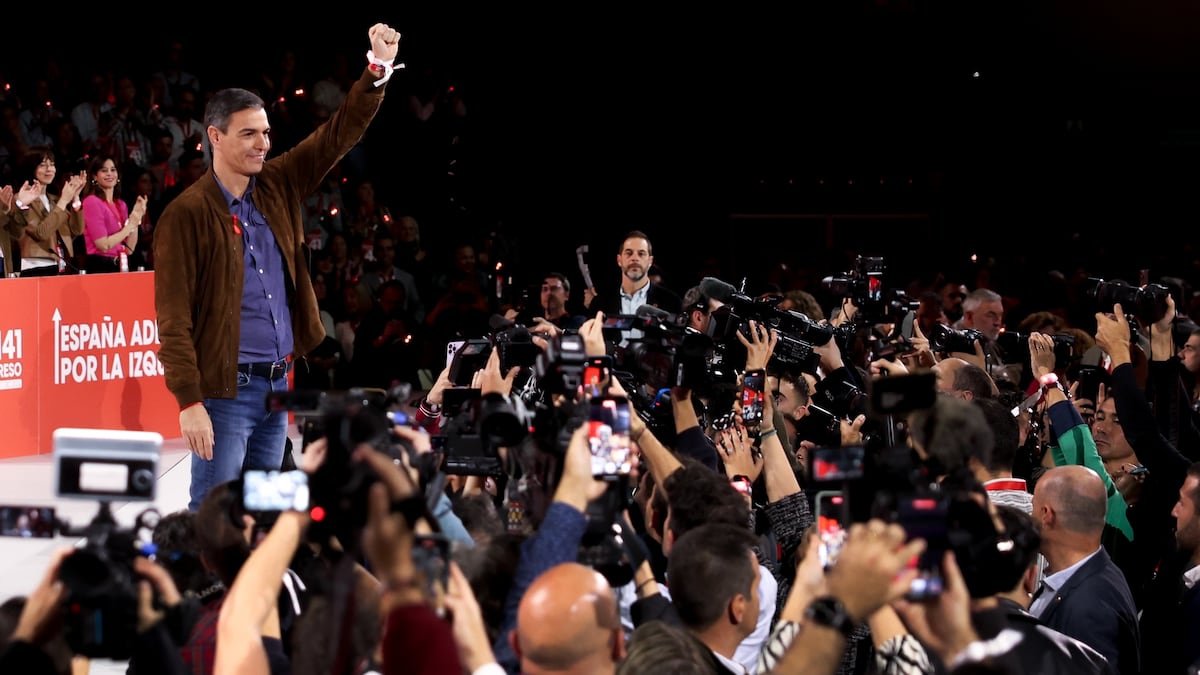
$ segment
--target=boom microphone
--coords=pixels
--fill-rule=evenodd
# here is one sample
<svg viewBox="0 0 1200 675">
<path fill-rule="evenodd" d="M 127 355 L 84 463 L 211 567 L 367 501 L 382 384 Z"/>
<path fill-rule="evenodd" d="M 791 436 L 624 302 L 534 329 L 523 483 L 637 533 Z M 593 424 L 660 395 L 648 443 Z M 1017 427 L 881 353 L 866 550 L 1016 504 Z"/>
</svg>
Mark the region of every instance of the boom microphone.
<svg viewBox="0 0 1200 675">
<path fill-rule="evenodd" d="M 655 306 L 643 304 L 635 310 L 635 315 L 639 318 L 656 320 L 665 323 L 676 323 L 676 316 Z"/>
<path fill-rule="evenodd" d="M 708 297 L 726 304 L 733 295 L 740 295 L 736 287 L 721 280 L 713 277 L 704 277 L 701 281 L 699 285 L 701 292 Z"/>
</svg>

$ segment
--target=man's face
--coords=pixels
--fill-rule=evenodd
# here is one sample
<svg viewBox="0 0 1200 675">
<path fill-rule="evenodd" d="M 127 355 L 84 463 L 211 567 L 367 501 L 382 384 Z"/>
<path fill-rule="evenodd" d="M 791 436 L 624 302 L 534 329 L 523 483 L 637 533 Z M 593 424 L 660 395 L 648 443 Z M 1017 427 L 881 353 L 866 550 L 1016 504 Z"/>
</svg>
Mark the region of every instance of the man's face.
<svg viewBox="0 0 1200 675">
<path fill-rule="evenodd" d="M 960 315 L 962 311 L 962 304 L 967 294 L 967 290 L 965 286 L 961 285 L 947 285 L 942 292 L 942 300 L 943 310 L 948 314 Z"/>
<path fill-rule="evenodd" d="M 794 422 L 806 416 L 808 412 L 807 407 L 811 399 L 804 386 L 792 381 L 771 374 L 767 379 L 767 390 L 772 395 L 772 399 L 775 409 L 785 418 Z"/>
<path fill-rule="evenodd" d="M 1003 323 L 1004 309 L 1001 301 L 982 302 L 975 310 L 965 312 L 964 316 L 965 322 L 970 326 L 980 331 L 990 340 L 995 340 L 998 336 Z"/>
<path fill-rule="evenodd" d="M 945 322 L 945 317 L 941 306 L 935 301 L 926 301 L 922 300 L 919 306 L 915 313 L 915 319 L 923 334 L 929 336 L 933 330 L 934 326 L 939 323 Z"/>
<path fill-rule="evenodd" d="M 540 296 L 542 308 L 546 314 L 555 316 L 559 314 L 563 311 L 568 296 L 564 286 L 562 280 L 552 277 L 548 277 L 544 279 Z"/>
<path fill-rule="evenodd" d="M 1125 435 L 1116 413 L 1114 400 L 1111 396 L 1106 398 L 1096 411 L 1092 431 L 1098 453 L 1103 461 L 1115 460 L 1133 456 L 1134 452 Z"/>
<path fill-rule="evenodd" d="M 243 176 L 254 176 L 261 172 L 271 145 L 269 124 L 266 111 L 262 109 L 246 109 L 231 115 L 227 133 L 223 133 L 210 126 L 210 136 L 215 133 L 217 140 L 212 143 L 214 161 Z"/>
<path fill-rule="evenodd" d="M 1197 505 L 1191 497 L 1200 485 L 1200 479 L 1193 476 L 1188 476 L 1179 491 L 1178 500 L 1170 514 L 1175 518 L 1176 536 L 1177 544 L 1181 550 L 1191 552 L 1200 547 L 1200 516 L 1197 512 Z"/>
<path fill-rule="evenodd" d="M 1196 374 L 1200 374 L 1200 336 L 1195 335 L 1191 335 L 1180 349 L 1178 355 L 1187 371 Z"/>
<path fill-rule="evenodd" d="M 378 239 L 374 247 L 374 253 L 381 266 L 382 270 L 388 270 L 394 266 L 395 256 L 395 248 L 394 241 L 389 238 Z"/>
<path fill-rule="evenodd" d="M 629 238 L 623 243 L 621 251 L 618 255 L 617 261 L 625 278 L 632 282 L 640 282 L 645 276 L 650 266 L 653 262 L 653 257 L 650 253 L 649 241 L 642 238 Z"/>
</svg>

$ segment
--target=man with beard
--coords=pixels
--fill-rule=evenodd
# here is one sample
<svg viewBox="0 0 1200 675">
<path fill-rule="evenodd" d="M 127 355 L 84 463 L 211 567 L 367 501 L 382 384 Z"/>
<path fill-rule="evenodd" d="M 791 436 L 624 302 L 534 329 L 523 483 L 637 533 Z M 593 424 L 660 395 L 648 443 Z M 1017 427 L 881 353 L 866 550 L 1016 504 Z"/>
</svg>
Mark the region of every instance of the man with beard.
<svg viewBox="0 0 1200 675">
<path fill-rule="evenodd" d="M 652 283 L 647 273 L 654 260 L 651 242 L 645 233 L 635 230 L 625 236 L 617 255 L 617 263 L 622 273 L 619 293 L 612 295 L 600 295 L 591 289 L 585 290 L 584 301 L 590 315 L 602 310 L 607 318 L 616 315 L 634 315 L 640 306 L 649 305 L 677 315 L 683 307 L 679 296 L 665 287 Z M 622 331 L 622 345 L 642 336 L 642 332 L 637 330 Z"/>
<path fill-rule="evenodd" d="M 1177 549 L 1166 556 L 1155 580 L 1140 619 L 1141 632 L 1144 637 L 1143 672 L 1170 673 L 1185 673 L 1191 665 L 1200 660 L 1200 586 L 1196 583 L 1200 578 L 1200 462 L 1189 467 L 1172 513 L 1175 520 L 1175 538 Z"/>
</svg>

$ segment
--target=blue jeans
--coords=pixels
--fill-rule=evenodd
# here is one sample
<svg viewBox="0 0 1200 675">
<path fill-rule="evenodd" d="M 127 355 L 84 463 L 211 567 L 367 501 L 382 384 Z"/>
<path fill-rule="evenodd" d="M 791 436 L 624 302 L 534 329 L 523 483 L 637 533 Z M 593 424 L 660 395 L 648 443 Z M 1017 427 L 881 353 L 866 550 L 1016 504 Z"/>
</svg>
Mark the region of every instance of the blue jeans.
<svg viewBox="0 0 1200 675">
<path fill-rule="evenodd" d="M 270 391 L 287 391 L 289 385 L 285 374 L 273 379 L 239 372 L 237 397 L 233 399 L 206 398 L 204 405 L 210 417 L 214 432 L 213 460 L 205 460 L 193 452 L 191 459 L 190 510 L 196 511 L 204 497 L 213 486 L 241 477 L 243 466 L 247 468 L 279 470 L 282 461 L 287 437 L 288 411 L 268 412 L 265 398 Z"/>
</svg>

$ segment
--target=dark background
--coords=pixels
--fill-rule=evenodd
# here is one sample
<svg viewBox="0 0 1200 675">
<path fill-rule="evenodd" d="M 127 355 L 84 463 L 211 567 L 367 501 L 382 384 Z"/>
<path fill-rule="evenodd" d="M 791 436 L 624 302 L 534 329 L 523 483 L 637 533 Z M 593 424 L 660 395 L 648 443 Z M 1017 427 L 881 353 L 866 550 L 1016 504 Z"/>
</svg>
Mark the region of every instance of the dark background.
<svg viewBox="0 0 1200 675">
<path fill-rule="evenodd" d="M 773 261 L 809 266 L 822 274 L 845 267 L 855 252 L 885 255 L 898 283 L 940 267 L 972 274 L 972 265 L 996 264 L 997 275 L 1039 267 L 1091 266 L 1101 275 L 1130 277 L 1135 268 L 1190 275 L 1200 108 L 1200 9 L 1180 3 L 1056 0 L 1010 3 L 881 1 L 791 3 L 786 8 L 693 4 L 666 8 L 622 3 L 561 5 L 545 9 L 448 3 L 337 13 L 224 6 L 175 20 L 148 13 L 80 14 L 52 31 L 10 31 L 0 50 L 8 77 L 49 52 L 82 70 L 96 60 L 136 68 L 165 53 L 170 38 L 186 41 L 189 67 L 206 87 L 247 86 L 287 48 L 297 51 L 303 69 L 347 53 L 353 65 L 367 47 L 366 28 L 379 19 L 403 32 L 401 56 L 411 69 L 429 62 L 464 94 L 469 113 L 459 180 L 467 191 L 457 218 L 422 220 L 423 234 L 431 240 L 455 232 L 503 231 L 520 270 L 574 269 L 574 246 L 591 243 L 594 275 L 608 281 L 612 257 L 625 231 L 637 227 L 652 233 L 658 262 L 683 291 L 700 269 L 716 269 L 723 278 L 759 277 Z M 372 128 L 368 147 L 387 202 L 399 201 L 405 187 L 395 178 L 406 149 L 393 131 L 404 123 L 404 104 L 392 93 Z M 801 218 L 834 213 L 858 218 Z"/>
</svg>

